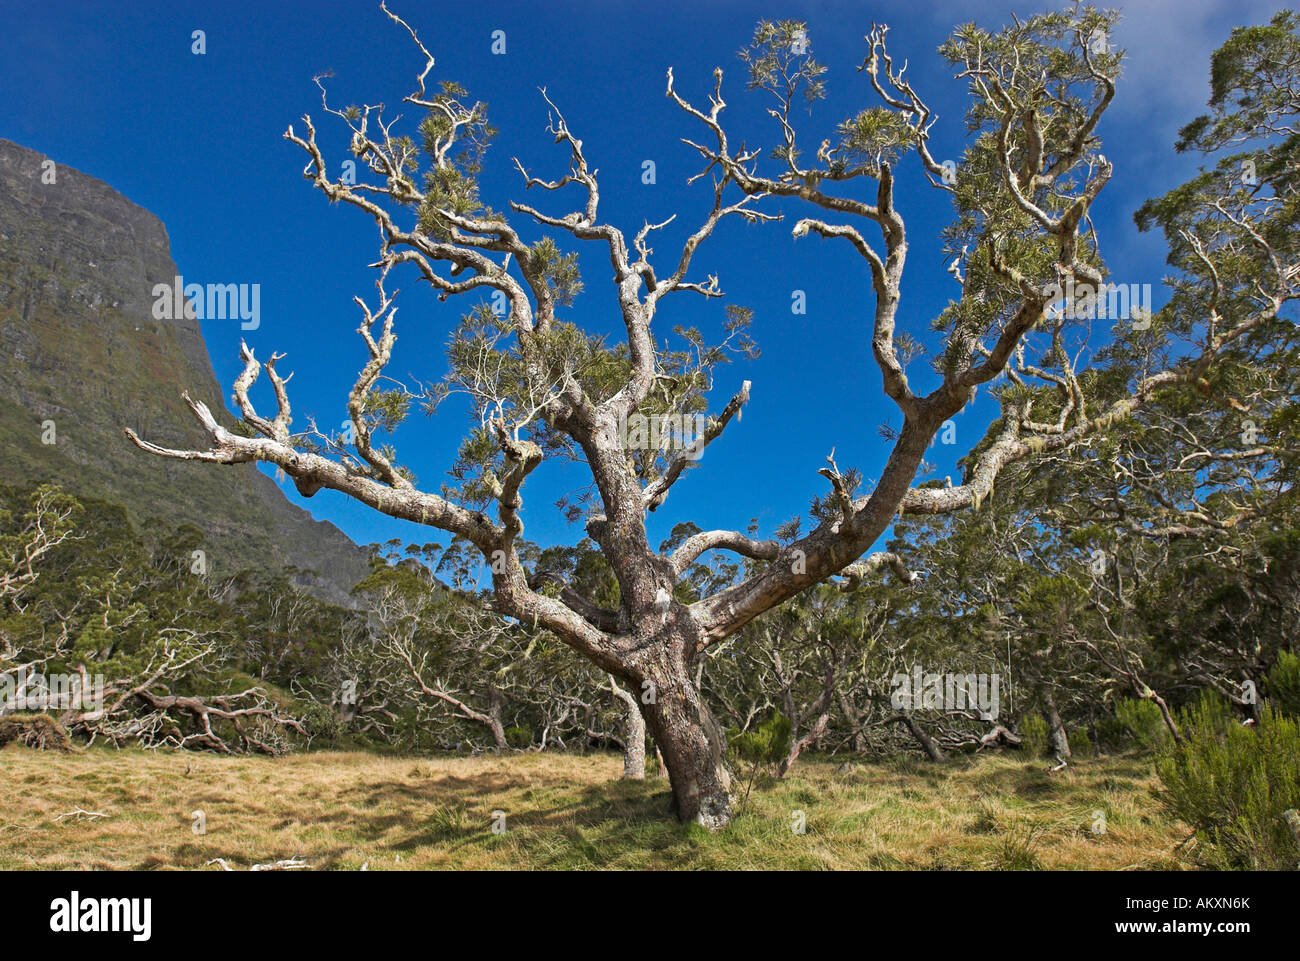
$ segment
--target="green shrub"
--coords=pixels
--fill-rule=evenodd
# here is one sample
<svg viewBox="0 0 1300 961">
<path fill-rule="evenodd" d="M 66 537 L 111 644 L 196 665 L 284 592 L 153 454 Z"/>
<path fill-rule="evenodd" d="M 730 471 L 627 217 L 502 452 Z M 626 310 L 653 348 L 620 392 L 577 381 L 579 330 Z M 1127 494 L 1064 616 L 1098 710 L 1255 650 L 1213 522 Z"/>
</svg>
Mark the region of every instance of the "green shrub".
<svg viewBox="0 0 1300 961">
<path fill-rule="evenodd" d="M 1164 786 L 1161 797 L 1172 813 L 1195 829 L 1203 861 L 1216 868 L 1260 870 L 1294 869 L 1300 861 L 1300 848 L 1283 812 L 1300 806 L 1300 722 L 1277 711 L 1266 701 L 1262 703 L 1257 725 L 1242 725 L 1223 701 L 1206 695 L 1199 704 L 1179 716 L 1184 744 L 1161 747 L 1155 766 Z"/>
<path fill-rule="evenodd" d="M 1048 741 L 1048 726 L 1046 720 L 1040 715 L 1035 713 L 1022 717 L 1020 725 L 1020 734 L 1022 741 L 1022 749 L 1031 757 L 1040 757 L 1046 753 Z"/>
<path fill-rule="evenodd" d="M 506 728 L 505 733 L 507 742 L 510 747 L 521 750 L 529 747 L 532 743 L 532 735 L 530 727 L 517 725 Z"/>
<path fill-rule="evenodd" d="M 322 704 L 307 702 L 296 705 L 298 717 L 307 733 L 308 738 L 314 741 L 319 740 L 333 742 L 338 739 L 342 731 L 342 725 L 332 709 Z"/>
<path fill-rule="evenodd" d="M 1086 758 L 1095 756 L 1092 742 L 1086 730 L 1079 728 L 1067 734 L 1072 754 L 1075 758 Z"/>
<path fill-rule="evenodd" d="M 1170 740 L 1170 735 L 1160 710 L 1154 702 L 1146 699 L 1126 699 L 1116 702 L 1116 716 L 1140 746 L 1154 750 L 1166 744 Z"/>
<path fill-rule="evenodd" d="M 1266 676 L 1267 696 L 1275 709 L 1293 718 L 1300 717 L 1300 657 L 1286 651 L 1282 651 L 1273 667 Z"/>
<path fill-rule="evenodd" d="M 742 813 L 747 804 L 749 795 L 758 773 L 764 769 L 778 764 L 788 756 L 792 740 L 792 722 L 776 710 L 769 718 L 746 732 L 734 727 L 727 732 L 728 751 L 734 761 L 749 765 L 746 787 L 740 807 Z"/>
<path fill-rule="evenodd" d="M 1132 736 L 1126 725 L 1117 717 L 1109 715 L 1097 719 L 1095 723 L 1098 745 L 1103 753 L 1124 750 L 1132 741 Z"/>
</svg>

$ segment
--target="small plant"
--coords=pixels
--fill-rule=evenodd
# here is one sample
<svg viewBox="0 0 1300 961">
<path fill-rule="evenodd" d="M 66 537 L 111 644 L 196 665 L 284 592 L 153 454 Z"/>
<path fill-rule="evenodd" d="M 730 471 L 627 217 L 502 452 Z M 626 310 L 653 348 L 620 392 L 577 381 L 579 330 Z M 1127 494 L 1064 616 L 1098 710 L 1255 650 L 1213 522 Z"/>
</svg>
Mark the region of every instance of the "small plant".
<svg viewBox="0 0 1300 961">
<path fill-rule="evenodd" d="M 1300 806 L 1300 721 L 1277 711 L 1267 700 L 1261 704 L 1257 725 L 1242 725 L 1223 701 L 1205 694 L 1200 703 L 1180 716 L 1183 745 L 1166 744 L 1157 756 L 1156 769 L 1165 787 L 1160 796 L 1172 813 L 1193 827 L 1205 861 L 1211 866 L 1226 869 L 1269 870 L 1294 869 L 1300 858 L 1300 848 L 1285 813 Z"/>
<path fill-rule="evenodd" d="M 1014 871 L 1023 871 L 1042 870 L 1042 865 L 1034 849 L 1034 839 L 1041 827 L 1027 824 L 1014 824 L 1008 826 L 1000 838 L 992 866 L 995 870 Z"/>
<path fill-rule="evenodd" d="M 1037 714 L 1030 714 L 1021 719 L 1020 732 L 1022 747 L 1029 757 L 1039 757 L 1046 753 L 1048 738 L 1048 727 L 1044 718 Z"/>
<path fill-rule="evenodd" d="M 1170 735 L 1159 708 L 1152 701 L 1144 699 L 1124 699 L 1116 703 L 1116 716 L 1141 747 L 1151 750 L 1159 749 L 1169 741 Z"/>
<path fill-rule="evenodd" d="M 745 790 L 740 806 L 740 814 L 745 810 L 754 781 L 762 770 L 777 765 L 788 756 L 792 738 L 792 722 L 779 712 L 774 712 L 769 718 L 748 731 L 732 729 L 728 732 L 728 749 L 734 760 L 749 765 L 749 770 Z"/>
<path fill-rule="evenodd" d="M 331 743 L 337 741 L 342 732 L 342 724 L 331 708 L 321 704 L 306 702 L 299 707 L 299 719 L 310 741 L 322 740 Z"/>
</svg>

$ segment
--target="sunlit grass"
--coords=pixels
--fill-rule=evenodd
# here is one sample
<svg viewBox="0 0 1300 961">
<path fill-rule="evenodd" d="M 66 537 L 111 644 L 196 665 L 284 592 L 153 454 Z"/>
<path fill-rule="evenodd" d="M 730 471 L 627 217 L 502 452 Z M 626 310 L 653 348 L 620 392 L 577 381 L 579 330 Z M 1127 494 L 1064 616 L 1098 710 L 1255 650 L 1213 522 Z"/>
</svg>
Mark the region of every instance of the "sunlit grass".
<svg viewBox="0 0 1300 961">
<path fill-rule="evenodd" d="M 1059 776 L 1013 755 L 960 759 L 942 767 L 915 760 L 856 764 L 849 773 L 837 773 L 838 761 L 801 760 L 781 782 L 760 779 L 745 814 L 717 836 L 670 819 L 667 781 L 620 782 L 621 759 L 610 755 L 517 754 L 474 758 L 395 758 L 356 753 L 311 753 L 277 759 L 98 750 L 62 756 L 13 746 L 0 752 L 0 869 L 204 869 L 216 857 L 239 869 L 300 855 L 314 869 L 351 870 L 506 869 L 1168 869 L 1182 866 L 1172 851 L 1188 830 L 1165 816 L 1150 791 L 1155 781 L 1148 758 L 1121 757 L 1082 762 Z M 56 817 L 79 810 L 107 814 L 104 818 Z M 497 812 L 504 812 L 505 832 L 493 833 Z M 1105 831 L 1093 833 L 1098 811 L 1105 813 Z M 200 810 L 206 833 L 193 831 Z"/>
</svg>

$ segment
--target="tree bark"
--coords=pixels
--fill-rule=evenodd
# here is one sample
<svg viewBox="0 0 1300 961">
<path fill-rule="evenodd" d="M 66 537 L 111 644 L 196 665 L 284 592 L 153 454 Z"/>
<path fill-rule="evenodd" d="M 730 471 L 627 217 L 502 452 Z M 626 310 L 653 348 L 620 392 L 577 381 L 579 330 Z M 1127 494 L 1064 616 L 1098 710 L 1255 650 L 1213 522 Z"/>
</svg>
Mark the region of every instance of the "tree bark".
<svg viewBox="0 0 1300 961">
<path fill-rule="evenodd" d="M 634 689 L 644 689 L 640 702 L 645 721 L 666 766 L 672 790 L 675 812 L 680 821 L 698 823 L 712 831 L 725 827 L 731 820 L 730 796 L 731 778 L 726 766 L 726 738 L 691 679 L 689 666 L 675 660 L 670 652 L 678 644 L 654 645 L 646 652 L 655 658 L 640 666 Z M 651 683 L 648 689 L 641 687 L 645 680 Z"/>
<path fill-rule="evenodd" d="M 1148 697 L 1155 702 L 1161 713 L 1163 720 L 1173 739 L 1176 744 L 1183 744 L 1181 734 L 1164 698 L 1148 687 L 1143 696 Z"/>
<path fill-rule="evenodd" d="M 809 731 L 801 737 L 793 740 L 788 755 L 779 763 L 777 777 L 782 779 L 800 755 L 816 743 L 824 733 L 828 725 L 830 718 L 829 710 L 821 713 Z"/>
<path fill-rule="evenodd" d="M 645 778 L 645 758 L 646 724 L 635 696 L 619 686 L 613 675 L 608 675 L 609 681 L 614 696 L 624 704 L 625 731 L 624 736 L 624 779 L 641 780 Z"/>
<path fill-rule="evenodd" d="M 1053 695 L 1049 689 L 1044 695 L 1044 703 L 1048 719 L 1052 746 L 1059 759 L 1063 760 L 1071 758 L 1071 753 L 1067 734 Z"/>
<path fill-rule="evenodd" d="M 500 693 L 495 686 L 489 686 L 489 707 L 486 717 L 486 722 L 492 734 L 497 751 L 506 751 L 509 746 L 501 715 L 502 711 L 502 699 Z"/>
</svg>

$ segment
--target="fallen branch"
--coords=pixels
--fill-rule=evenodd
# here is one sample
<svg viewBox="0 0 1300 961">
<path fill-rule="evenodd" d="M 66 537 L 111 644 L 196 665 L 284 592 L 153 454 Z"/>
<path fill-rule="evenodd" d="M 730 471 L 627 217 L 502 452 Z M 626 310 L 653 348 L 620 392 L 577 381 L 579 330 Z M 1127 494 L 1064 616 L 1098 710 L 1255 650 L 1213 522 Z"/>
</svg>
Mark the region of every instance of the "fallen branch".
<svg viewBox="0 0 1300 961">
<path fill-rule="evenodd" d="M 75 817 L 79 821 L 84 817 L 88 820 L 93 820 L 97 818 L 105 818 L 111 816 L 107 813 L 103 812 L 90 812 L 79 808 L 74 811 L 65 813 L 54 818 L 52 823 L 60 823 L 64 818 Z"/>
</svg>

